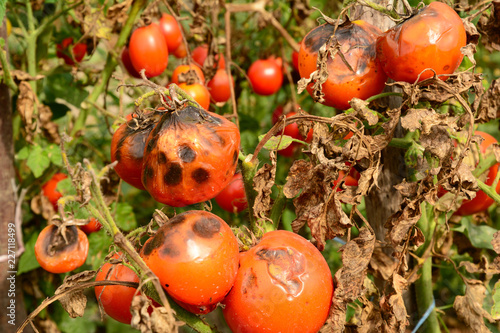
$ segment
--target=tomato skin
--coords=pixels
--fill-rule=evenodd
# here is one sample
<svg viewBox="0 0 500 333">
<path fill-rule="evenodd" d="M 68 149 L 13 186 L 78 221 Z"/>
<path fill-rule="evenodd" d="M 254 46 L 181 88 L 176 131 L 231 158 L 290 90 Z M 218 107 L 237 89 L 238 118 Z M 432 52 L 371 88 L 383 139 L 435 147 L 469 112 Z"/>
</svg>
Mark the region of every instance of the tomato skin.
<svg viewBox="0 0 500 333">
<path fill-rule="evenodd" d="M 129 74 L 130 75 L 135 78 L 141 78 L 140 74 L 137 71 L 132 64 L 130 57 L 129 49 L 130 48 L 126 47 L 122 50 L 121 56 L 121 60 L 125 68 Z"/>
<path fill-rule="evenodd" d="M 180 65 L 174 69 L 171 79 L 171 82 L 179 85 L 179 84 L 187 81 L 185 79 L 181 81 L 179 77 L 179 76 L 184 74 L 184 75 L 189 71 L 194 71 L 196 74 L 199 80 L 195 81 L 196 82 L 203 84 L 205 83 L 205 77 L 203 71 L 198 66 L 189 64 L 191 65 Z"/>
<path fill-rule="evenodd" d="M 66 64 L 72 66 L 76 64 L 75 61 L 78 63 L 82 61 L 87 52 L 87 48 L 86 44 L 82 43 L 78 43 L 75 45 L 73 45 L 73 37 L 69 37 L 64 39 L 61 43 L 56 45 L 56 56 L 63 59 Z M 70 54 L 69 51 L 70 45 L 73 54 L 73 58 Z M 74 56 L 74 61 L 73 59 Z"/>
<path fill-rule="evenodd" d="M 157 24 L 153 23 L 150 25 L 138 28 L 133 32 L 130 39 L 129 48 L 130 58 L 133 66 L 139 73 L 142 69 L 146 69 L 145 73 L 148 78 L 154 77 L 160 75 L 166 69 L 168 62 L 168 48 L 161 30 Z"/>
<path fill-rule="evenodd" d="M 222 300 L 232 287 L 238 268 L 239 250 L 237 240 L 229 226 L 219 217 L 209 212 L 203 211 L 188 211 L 172 218 L 157 231 L 155 235 L 146 242 L 141 250 L 140 255 L 159 279 L 162 286 L 175 299 L 193 306 L 206 306 L 216 304 Z"/>
<path fill-rule="evenodd" d="M 206 59 L 208 55 L 208 45 L 206 44 L 202 44 L 194 49 L 191 55 L 192 55 L 193 62 L 194 61 L 201 67 L 203 67 Z M 225 60 L 224 56 L 220 53 L 219 53 L 215 56 L 216 66 L 214 63 L 214 68 L 225 68 Z"/>
<path fill-rule="evenodd" d="M 433 2 L 425 7 L 416 15 L 390 29 L 382 34 L 377 42 L 377 55 L 386 74 L 394 80 L 412 83 L 432 77 L 434 73 L 430 70 L 423 73 L 418 80 L 418 75 L 427 68 L 433 68 L 437 74 L 451 74 L 457 69 L 463 58 L 460 48 L 466 45 L 466 32 L 461 19 L 455 11 L 445 3 L 439 2 Z M 441 76 L 440 80 L 446 80 L 448 76 Z"/>
<path fill-rule="evenodd" d="M 355 72 L 353 73 L 345 64 L 339 55 L 332 60 L 329 56 L 327 63 L 328 79 L 322 86 L 322 90 L 325 95 L 323 105 L 332 106 L 340 110 L 350 109 L 349 101 L 355 97 L 365 99 L 379 93 L 384 89 L 387 78 L 376 57 L 376 39 L 381 33 L 378 28 L 364 21 L 358 20 L 344 26 L 339 26 L 335 34 L 340 44 L 345 58 Z M 316 71 L 316 64 L 318 56 L 318 51 L 333 33 L 335 26 L 324 24 L 308 32 L 301 44 L 298 63 L 300 76 L 308 79 L 312 72 Z M 313 97 L 312 83 L 306 88 Z"/>
<path fill-rule="evenodd" d="M 81 266 L 85 263 L 87 257 L 89 246 L 88 238 L 85 233 L 75 226 L 70 226 L 66 227 L 67 245 L 63 240 L 62 236 L 57 234 L 58 228 L 54 225 L 48 225 L 39 234 L 35 244 L 35 257 L 42 268 L 51 273 L 64 273 L 69 272 Z M 50 245 L 58 239 L 57 246 Z"/>
<path fill-rule="evenodd" d="M 188 106 L 183 109 L 173 112 L 166 112 L 150 134 L 146 142 L 142 176 L 142 181 L 145 187 L 156 201 L 175 207 L 180 207 L 212 199 L 229 183 L 235 172 L 239 155 L 240 135 L 237 126 L 222 116 L 192 106 Z"/>
<path fill-rule="evenodd" d="M 204 108 L 202 109 L 208 110 L 210 105 L 210 94 L 207 88 L 203 85 L 199 83 L 188 84 L 184 83 L 179 83 L 179 87 L 185 91 L 197 102 Z"/>
<path fill-rule="evenodd" d="M 250 67 L 247 74 L 253 89 L 255 93 L 261 95 L 265 96 L 274 94 L 281 88 L 283 80 L 283 75 L 282 68 L 278 66 L 276 59 L 259 59 L 254 62 Z"/>
<path fill-rule="evenodd" d="M 327 318 L 333 294 L 333 279 L 328 265 L 320 252 L 309 242 L 300 236 L 288 231 L 281 230 L 265 233 L 258 245 L 240 255 L 240 267 L 233 287 L 224 300 L 223 314 L 226 321 L 233 332 L 316 332 L 320 329 Z"/>
<path fill-rule="evenodd" d="M 61 192 L 56 191 L 56 189 L 58 182 L 62 180 L 67 178 L 67 175 L 62 173 L 55 173 L 50 180 L 45 183 L 42 187 L 42 193 L 49 201 L 53 206 L 55 212 L 59 211 L 58 210 L 58 206 L 57 202 L 62 196 Z"/>
<path fill-rule="evenodd" d="M 308 142 L 312 141 L 313 132 L 312 128 L 308 133 L 307 138 L 303 138 L 299 131 L 298 125 L 297 123 L 293 123 L 286 126 L 283 131 L 283 135 L 286 135 L 296 139 Z M 295 142 L 293 142 L 286 148 L 278 151 L 278 154 L 285 157 L 293 157 L 298 148 L 302 144 Z M 276 109 L 273 114 L 273 123 L 276 123 L 279 119 L 283 112 L 283 107 Z M 295 111 L 293 111 L 286 114 L 286 119 L 297 114 Z"/>
<path fill-rule="evenodd" d="M 345 171 L 339 170 L 339 174 L 337 178 L 333 183 L 333 187 L 335 187 L 340 181 L 344 181 L 345 186 L 358 186 L 358 181 L 360 178 L 360 174 L 355 168 L 351 168 L 348 175 L 346 177 L 345 175 Z M 342 189 L 340 185 L 337 188 L 337 192 L 342 191 Z M 351 165 L 351 163 L 347 162 L 344 163 L 349 166 Z M 347 135 L 351 134 L 350 136 L 352 136 L 352 131 Z"/>
<path fill-rule="evenodd" d="M 175 19 L 172 15 L 165 13 L 164 12 L 159 22 L 159 26 L 165 38 L 167 44 L 168 52 L 173 52 L 181 45 L 183 40 L 182 36 L 182 32 L 180 27 Z"/>
<path fill-rule="evenodd" d="M 233 178 L 230 182 L 215 198 L 215 200 L 220 207 L 226 211 L 232 213 L 236 212 L 238 213 L 242 211 L 248 207 L 244 185 L 243 180 L 241 173 L 236 173 Z"/>
<path fill-rule="evenodd" d="M 102 225 L 96 218 L 92 217 L 89 222 L 88 224 L 79 227 L 87 235 L 91 233 L 96 232 L 102 229 L 103 226 Z"/>
<path fill-rule="evenodd" d="M 210 93 L 212 100 L 217 103 L 220 102 L 226 102 L 230 99 L 231 95 L 230 86 L 230 80 L 231 80 L 234 88 L 234 81 L 231 75 L 228 75 L 225 69 L 218 69 L 216 73 L 212 79 L 208 82 L 207 87 Z"/>
<path fill-rule="evenodd" d="M 298 66 L 299 60 L 299 52 L 293 51 L 292 54 L 292 62 L 293 68 L 297 71 L 299 71 L 299 64 Z"/>
<path fill-rule="evenodd" d="M 172 53 L 176 58 L 181 59 L 186 57 L 187 55 L 187 49 L 185 43 L 181 43 L 178 48 L 173 51 Z"/>
</svg>

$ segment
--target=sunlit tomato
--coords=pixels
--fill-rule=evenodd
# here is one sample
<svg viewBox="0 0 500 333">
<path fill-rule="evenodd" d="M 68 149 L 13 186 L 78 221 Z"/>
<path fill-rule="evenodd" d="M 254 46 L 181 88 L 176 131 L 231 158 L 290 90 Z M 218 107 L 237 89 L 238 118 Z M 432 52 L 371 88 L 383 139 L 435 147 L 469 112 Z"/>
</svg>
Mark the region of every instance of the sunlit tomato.
<svg viewBox="0 0 500 333">
<path fill-rule="evenodd" d="M 252 64 L 248 70 L 248 77 L 255 93 L 261 95 L 271 95 L 277 92 L 281 88 L 283 80 L 283 75 L 282 68 L 278 66 L 277 62 L 273 59 L 259 59 Z"/>
<path fill-rule="evenodd" d="M 283 135 L 286 135 L 296 139 L 308 142 L 312 141 L 313 131 L 311 128 L 309 131 L 306 139 L 300 134 L 299 129 L 297 123 L 293 123 L 286 126 L 283 131 Z M 292 157 L 300 146 L 302 144 L 295 142 L 293 142 L 286 148 L 278 151 L 279 154 L 285 157 Z M 277 108 L 273 114 L 273 122 L 277 122 L 282 113 L 282 109 Z M 294 111 L 287 113 L 286 118 L 294 116 L 298 113 Z M 275 112 L 277 115 L 276 117 L 274 114 Z M 281 135 L 281 133 L 278 134 Z"/>
<path fill-rule="evenodd" d="M 139 73 L 143 68 L 147 77 L 152 77 L 160 75 L 166 68 L 168 63 L 168 48 L 161 30 L 157 24 L 154 23 L 147 26 L 137 28 L 132 34 L 130 39 L 129 48 L 130 58 L 133 66 Z"/>
<path fill-rule="evenodd" d="M 173 16 L 169 14 L 163 13 L 163 14 L 159 22 L 159 26 L 165 38 L 166 44 L 167 42 L 168 52 L 173 52 L 181 45 L 183 40 L 181 28 Z"/>
<path fill-rule="evenodd" d="M 457 69 L 463 58 L 460 48 L 466 45 L 466 34 L 462 20 L 454 10 L 446 4 L 436 1 L 425 7 L 416 15 L 383 33 L 377 42 L 377 54 L 383 69 L 389 77 L 397 81 L 403 81 L 411 83 L 417 81 L 419 74 L 426 69 L 431 68 L 438 74 L 451 74 Z M 420 76 L 419 81 L 432 77 L 434 73 L 428 69 Z M 448 76 L 441 76 L 444 81 Z"/>
<path fill-rule="evenodd" d="M 62 197 L 62 194 L 56 190 L 56 189 L 58 182 L 62 180 L 67 178 L 67 175 L 66 175 L 62 173 L 55 173 L 50 180 L 45 183 L 42 187 L 42 193 L 49 201 L 53 206 L 55 211 L 57 212 L 58 210 L 58 203 L 57 205 L 58 200 Z"/>
<path fill-rule="evenodd" d="M 118 321 L 126 324 L 130 324 L 132 317 L 130 309 L 133 297 L 136 293 L 136 288 L 117 285 L 109 285 L 105 286 L 95 286 L 95 294 L 98 301 L 102 306 L 105 312 L 112 318 Z M 122 264 L 117 264 L 105 263 L 96 274 L 95 281 L 118 281 L 139 283 L 140 281 L 136 273 L 128 267 Z M 112 257 L 115 259 L 119 259 L 122 255 L 116 254 Z"/>
<path fill-rule="evenodd" d="M 229 100 L 231 96 L 230 85 L 230 79 L 234 87 L 234 81 L 232 76 L 228 75 L 225 69 L 218 69 L 214 77 L 208 82 L 207 87 L 214 102 L 225 102 Z"/>
<path fill-rule="evenodd" d="M 206 110 L 210 109 L 209 108 L 210 102 L 210 94 L 207 88 L 203 85 L 199 83 L 188 84 L 184 83 L 179 83 L 179 87 L 185 91 L 197 102 Z"/>
<path fill-rule="evenodd" d="M 102 225 L 96 218 L 92 217 L 86 225 L 80 226 L 80 229 L 86 233 L 87 235 L 91 233 L 96 232 L 102 229 L 103 226 Z"/>
<path fill-rule="evenodd" d="M 225 210 L 231 213 L 240 212 L 247 208 L 248 206 L 243 180 L 241 173 L 236 173 L 231 181 L 215 198 L 215 200 L 220 207 Z"/>
<path fill-rule="evenodd" d="M 348 68 L 339 55 L 336 55 L 333 60 L 330 56 L 327 61 L 328 79 L 322 86 L 322 90 L 325 95 L 323 104 L 342 110 L 350 108 L 349 101 L 355 97 L 365 99 L 379 93 L 384 89 L 387 78 L 376 57 L 376 40 L 381 32 L 378 28 L 364 21 L 358 20 L 339 26 L 335 33 L 336 38 L 341 45 L 340 49 L 353 71 Z M 324 24 L 310 31 L 302 41 L 299 56 L 299 73 L 302 78 L 308 78 L 317 68 L 318 51 L 334 33 L 335 25 Z M 306 88 L 313 97 L 312 83 Z"/>
<path fill-rule="evenodd" d="M 137 78 L 141 78 L 140 74 L 139 74 L 133 66 L 131 61 L 128 47 L 125 47 L 122 51 L 121 56 L 121 60 L 125 68 L 129 74 L 133 77 Z"/>
<path fill-rule="evenodd" d="M 172 53 L 175 57 L 179 59 L 184 58 L 187 56 L 187 49 L 185 43 L 181 43 L 177 49 L 175 49 Z"/>
<path fill-rule="evenodd" d="M 82 43 L 78 43 L 75 45 L 73 45 L 73 37 L 69 37 L 64 39 L 61 43 L 56 45 L 56 53 L 57 57 L 62 58 L 66 64 L 72 66 L 76 64 L 75 61 L 78 63 L 82 61 L 87 52 L 87 48 L 86 44 Z M 70 53 L 70 49 L 72 50 L 72 54 Z"/>
<path fill-rule="evenodd" d="M 239 155 L 240 135 L 237 126 L 222 116 L 192 106 L 188 106 L 183 109 L 173 112 L 166 112 L 148 137 L 144 154 L 142 181 L 145 187 L 155 200 L 174 207 L 180 207 L 212 199 L 229 183 L 235 172 Z"/>
<path fill-rule="evenodd" d="M 327 318 L 331 303 L 333 292 L 333 285 L 332 276 L 327 263 L 320 252 L 309 242 L 300 236 L 291 232 L 280 230 L 265 233 L 258 245 L 240 255 L 240 265 L 234 286 L 223 302 L 223 315 L 232 332 L 318 332 Z"/>
<path fill-rule="evenodd" d="M 51 273 L 64 273 L 69 272 L 81 266 L 85 263 L 87 257 L 89 246 L 88 238 L 85 233 L 75 226 L 69 226 L 65 228 L 66 241 L 62 234 L 63 230 L 54 225 L 48 225 L 39 234 L 35 244 L 35 257 L 42 268 Z"/>
<path fill-rule="evenodd" d="M 192 58 L 199 66 L 203 67 L 206 59 L 208 55 L 208 45 L 204 44 L 195 48 L 192 53 Z M 221 53 L 217 53 L 215 57 L 215 60 L 218 64 L 213 66 L 215 67 L 220 68 L 225 68 L 225 61 L 224 57 Z"/>
<path fill-rule="evenodd" d="M 157 231 L 155 235 L 144 244 L 140 254 L 148 266 L 158 277 L 162 286 L 172 297 L 187 304 L 199 306 L 216 304 L 222 300 L 231 288 L 235 279 L 238 268 L 239 250 L 237 240 L 229 226 L 219 217 L 209 212 L 203 211 L 188 211 L 172 218 Z"/>
<path fill-rule="evenodd" d="M 119 127 L 113 135 L 111 143 L 111 162 L 118 161 L 115 170 L 123 181 L 139 189 L 145 189 L 141 180 L 143 157 L 146 140 L 149 134 L 160 118 L 160 113 L 147 114 L 143 120 L 131 119 Z"/>
<path fill-rule="evenodd" d="M 180 65 L 174 69 L 172 75 L 171 82 L 178 84 L 185 82 L 189 84 L 195 83 L 199 83 L 204 84 L 205 82 L 205 77 L 201 68 L 194 64 L 192 65 Z"/>
</svg>

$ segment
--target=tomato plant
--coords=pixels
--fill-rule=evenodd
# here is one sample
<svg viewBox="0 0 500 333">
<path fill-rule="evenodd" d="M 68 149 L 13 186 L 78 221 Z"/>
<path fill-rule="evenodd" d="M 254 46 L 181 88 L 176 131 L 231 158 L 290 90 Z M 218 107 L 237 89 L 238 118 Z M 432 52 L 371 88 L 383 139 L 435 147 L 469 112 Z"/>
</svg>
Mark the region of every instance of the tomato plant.
<svg viewBox="0 0 500 333">
<path fill-rule="evenodd" d="M 422 9 L 414 16 L 383 33 L 377 41 L 377 55 L 385 72 L 391 78 L 397 81 L 403 81 L 411 83 L 424 80 L 433 76 L 433 70 L 438 74 L 451 74 L 456 70 L 462 61 L 463 55 L 460 49 L 466 45 L 467 38 L 463 22 L 456 12 L 446 4 L 441 2 L 433 2 Z M 441 80 L 446 80 L 449 76 L 440 76 Z"/>
<path fill-rule="evenodd" d="M 296 139 L 308 142 L 312 140 L 313 131 L 311 128 L 308 133 L 307 138 L 305 138 L 300 134 L 299 129 L 297 123 L 292 123 L 284 127 L 283 134 Z M 296 142 L 292 142 L 287 148 L 282 149 L 278 151 L 278 155 L 279 154 L 285 157 L 292 157 L 300 146 L 301 144 Z M 283 112 L 283 108 L 278 107 L 273 113 L 273 118 L 272 116 L 273 123 L 276 123 L 279 119 Z M 293 111 L 286 114 L 286 119 L 297 114 L 295 111 Z"/>
<path fill-rule="evenodd" d="M 75 226 L 67 226 L 64 230 L 54 225 L 48 225 L 39 234 L 35 244 L 35 257 L 42 268 L 51 273 L 64 273 L 69 272 L 83 265 L 86 261 L 89 247 L 89 243 L 85 233 Z M 65 231 L 65 237 L 61 234 Z"/>
<path fill-rule="evenodd" d="M 168 48 L 161 30 L 155 22 L 149 25 L 137 28 L 132 34 L 130 39 L 129 46 L 130 59 L 134 68 L 139 72 L 143 69 L 145 69 L 145 75 L 150 78 L 160 75 L 166 68 L 168 63 Z"/>
<path fill-rule="evenodd" d="M 267 95 L 271 95 L 277 92 L 281 88 L 283 80 L 283 73 L 281 67 L 278 66 L 276 59 L 259 59 L 254 62 L 250 67 L 247 74 L 251 84 L 254 92 L 257 94 L 266 96 Z"/>
<path fill-rule="evenodd" d="M 212 100 L 217 103 L 220 102 L 225 102 L 229 100 L 231 96 L 230 85 L 230 80 L 231 80 L 234 88 L 234 81 L 231 75 L 228 75 L 225 69 L 221 68 L 217 70 L 217 71 L 213 78 L 208 82 L 207 87 L 210 93 Z"/>
<path fill-rule="evenodd" d="M 241 173 L 236 173 L 233 178 L 229 183 L 215 198 L 215 200 L 220 207 L 225 210 L 231 213 L 236 212 L 240 212 L 248 207 L 244 185 Z"/>
<path fill-rule="evenodd" d="M 203 85 L 199 83 L 188 84 L 186 83 L 181 83 L 180 82 L 179 87 L 185 91 L 197 102 L 198 102 L 203 109 L 208 110 L 210 105 L 210 94 L 207 88 Z"/>
<path fill-rule="evenodd" d="M 208 55 L 208 45 L 206 44 L 202 44 L 194 49 L 191 55 L 192 55 L 192 59 L 201 67 L 203 67 L 206 59 Z M 225 68 L 225 60 L 224 56 L 220 53 L 219 53 L 215 56 L 215 60 L 216 64 L 214 64 L 214 68 Z"/>
<path fill-rule="evenodd" d="M 172 218 L 158 230 L 154 236 L 145 243 L 140 253 L 145 262 L 158 277 L 162 286 L 174 298 L 189 305 L 200 306 L 216 304 L 222 300 L 232 287 L 238 268 L 238 243 L 229 226 L 219 217 L 209 212 L 192 210 L 178 215 Z"/>
<path fill-rule="evenodd" d="M 171 78 L 171 82 L 177 84 L 183 83 L 185 82 L 190 84 L 193 83 L 200 83 L 203 85 L 205 82 L 205 77 L 201 68 L 195 65 L 181 65 L 177 66 L 174 70 Z"/>
<path fill-rule="evenodd" d="M 42 187 L 42 193 L 49 201 L 53 206 L 55 212 L 59 211 L 58 210 L 58 201 L 62 196 L 62 194 L 56 190 L 58 182 L 62 180 L 67 178 L 67 175 L 62 173 L 55 173 L 50 180 L 45 183 Z"/>
<path fill-rule="evenodd" d="M 87 45 L 83 43 L 78 43 L 73 46 L 73 37 L 69 37 L 64 39 L 61 43 L 56 45 L 56 53 L 57 57 L 62 58 L 66 64 L 72 66 L 82 61 L 85 56 L 87 52 Z"/>
<path fill-rule="evenodd" d="M 284 230 L 267 232 L 258 244 L 240 255 L 240 265 L 234 286 L 223 302 L 223 314 L 230 328 L 235 332 L 254 332 L 258 331 L 281 332 L 287 331 L 316 332 L 321 328 L 328 315 L 333 293 L 333 282 L 329 267 L 322 255 L 310 242 L 298 235 Z"/>
<path fill-rule="evenodd" d="M 168 52 L 174 52 L 181 45 L 183 40 L 182 36 L 182 32 L 180 27 L 176 20 L 173 16 L 169 14 L 163 13 L 161 18 L 158 24 L 165 38 L 166 44 L 167 42 Z"/>
</svg>

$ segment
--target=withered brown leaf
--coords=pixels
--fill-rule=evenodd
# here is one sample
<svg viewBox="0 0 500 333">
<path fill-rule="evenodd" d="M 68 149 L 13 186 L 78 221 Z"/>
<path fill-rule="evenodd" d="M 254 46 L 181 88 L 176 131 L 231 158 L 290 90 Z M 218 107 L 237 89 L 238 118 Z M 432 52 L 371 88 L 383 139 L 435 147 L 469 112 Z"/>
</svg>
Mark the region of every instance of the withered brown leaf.
<svg viewBox="0 0 500 333">
<path fill-rule="evenodd" d="M 387 296 L 383 296 L 380 302 L 380 306 L 384 317 L 384 322 L 382 331 L 387 332 L 395 332 L 404 333 L 409 323 L 406 309 L 403 298 L 403 290 L 407 288 L 408 282 L 403 277 L 398 274 L 394 274 L 392 278 L 392 285 L 394 292 Z"/>
<path fill-rule="evenodd" d="M 402 204 L 402 208 L 391 216 L 390 216 L 385 225 L 388 230 L 386 236 L 391 243 L 396 246 L 402 243 L 409 236 L 409 232 L 412 227 L 417 223 L 421 216 L 421 207 L 420 203 L 422 199 L 420 199 L 417 201 L 413 201 L 405 198 Z"/>
<path fill-rule="evenodd" d="M 71 318 L 81 317 L 83 316 L 87 301 L 87 299 L 83 292 L 83 289 L 81 289 L 67 294 L 59 299 L 60 303 Z M 64 280 L 62 285 L 57 288 L 55 295 L 61 294 L 68 289 L 77 285 L 80 283 L 89 281 L 95 278 L 96 271 L 84 271 L 71 276 L 67 276 Z"/>
<path fill-rule="evenodd" d="M 474 332 L 479 333 L 486 333 L 490 331 L 483 321 L 486 319 L 493 323 L 493 319 L 491 316 L 482 306 L 485 298 L 486 288 L 482 282 L 478 280 L 465 280 L 466 286 L 465 296 L 456 296 L 453 306 L 459 318 L 463 320 L 466 325 Z"/>
<path fill-rule="evenodd" d="M 275 153 L 271 150 L 270 155 L 272 165 L 264 164 L 256 173 L 253 180 L 253 187 L 257 193 L 254 204 L 253 208 L 254 214 L 257 219 L 264 219 L 270 222 L 269 213 L 272 207 L 271 204 L 271 198 L 272 188 L 275 182 L 276 166 L 276 158 Z"/>
<path fill-rule="evenodd" d="M 478 23 L 478 30 L 481 34 L 481 42 L 489 52 L 500 51 L 500 1 L 492 1 L 492 7 L 490 15 L 486 11 L 482 14 Z"/>
</svg>

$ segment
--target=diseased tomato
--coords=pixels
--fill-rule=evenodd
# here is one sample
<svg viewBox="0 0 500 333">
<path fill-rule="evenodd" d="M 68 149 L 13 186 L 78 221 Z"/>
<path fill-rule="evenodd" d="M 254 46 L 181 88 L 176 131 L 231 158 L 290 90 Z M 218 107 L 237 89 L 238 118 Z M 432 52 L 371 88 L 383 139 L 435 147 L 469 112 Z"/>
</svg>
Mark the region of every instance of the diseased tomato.
<svg viewBox="0 0 500 333">
<path fill-rule="evenodd" d="M 88 238 L 85 233 L 75 226 L 66 226 L 65 231 L 66 241 L 61 233 L 61 229 L 54 225 L 48 225 L 39 234 L 35 244 L 35 257 L 42 268 L 51 273 L 64 273 L 69 272 L 81 266 L 85 263 L 87 257 L 89 246 Z"/>
<path fill-rule="evenodd" d="M 225 69 L 220 68 L 222 69 L 218 69 L 214 77 L 208 82 L 207 87 L 210 93 L 212 100 L 217 103 L 220 102 L 225 102 L 229 100 L 231 96 L 230 87 L 230 79 L 234 87 L 234 81 L 232 76 L 228 75 Z"/>
<path fill-rule="evenodd" d="M 463 58 L 460 48 L 466 45 L 466 33 L 462 20 L 454 10 L 446 4 L 436 1 L 425 7 L 414 16 L 383 33 L 377 41 L 377 55 L 385 72 L 393 80 L 411 83 L 432 77 L 434 73 L 430 70 L 425 71 L 418 80 L 419 74 L 430 67 L 438 74 L 451 74 L 457 69 Z M 439 79 L 446 80 L 448 76 L 443 76 Z"/>
<path fill-rule="evenodd" d="M 214 310 L 217 306 L 217 304 L 201 305 L 193 305 L 186 303 L 180 301 L 172 297 L 173 300 L 180 306 L 184 309 L 192 313 L 197 314 L 205 314 L 209 313 Z"/>
<path fill-rule="evenodd" d="M 155 235 L 145 243 L 140 253 L 145 262 L 158 277 L 165 290 L 175 299 L 192 306 L 208 306 L 216 304 L 222 300 L 232 287 L 238 270 L 238 243 L 229 226 L 219 217 L 209 212 L 203 211 L 188 211 L 172 218 L 157 231 Z"/>
<path fill-rule="evenodd" d="M 133 297 L 137 292 L 135 288 L 117 285 L 109 285 L 105 286 L 95 286 L 95 294 L 98 301 L 108 316 L 122 323 L 130 324 L 132 317 L 130 309 Z M 122 264 L 117 264 L 105 263 L 96 274 L 95 281 L 118 281 L 139 283 L 140 279 L 134 271 L 128 267 Z M 119 259 L 124 256 L 120 253 L 113 255 L 112 259 Z"/>
<path fill-rule="evenodd" d="M 278 66 L 276 59 L 259 59 L 253 63 L 248 70 L 248 77 L 255 93 L 261 95 L 271 95 L 277 92 L 281 88 L 283 80 L 283 75 L 282 68 Z"/>
<path fill-rule="evenodd" d="M 384 89 L 387 78 L 376 57 L 376 39 L 381 33 L 378 28 L 362 20 L 357 20 L 338 27 L 335 34 L 346 61 L 351 65 L 352 71 L 348 68 L 338 54 L 333 59 L 329 56 L 327 61 L 328 79 L 322 86 L 322 90 L 325 95 L 323 104 L 342 110 L 350 108 L 349 101 L 355 97 L 365 99 L 379 93 Z M 318 51 L 334 33 L 335 25 L 324 24 L 310 31 L 304 38 L 301 44 L 298 63 L 300 76 L 308 79 L 312 73 L 317 70 Z M 314 97 L 311 83 L 306 90 Z"/>
<path fill-rule="evenodd" d="M 159 26 L 165 38 L 166 44 L 167 42 L 168 52 L 173 52 L 181 45 L 183 40 L 181 28 L 173 16 L 169 14 L 163 13 L 163 14 L 159 22 Z"/>
<path fill-rule="evenodd" d="M 293 123 L 286 126 L 283 131 L 283 135 L 286 135 L 296 139 L 308 142 L 312 141 L 313 132 L 311 128 L 308 133 L 307 138 L 303 138 L 299 131 L 298 125 L 297 123 Z M 286 148 L 278 151 L 278 155 L 279 154 L 285 157 L 292 157 L 297 151 L 301 144 L 297 142 L 293 142 Z M 276 123 L 279 119 L 283 112 L 283 107 L 276 109 L 273 114 L 273 123 Z M 297 114 L 295 111 L 293 111 L 286 114 L 286 119 Z M 281 136 L 281 133 L 277 134 Z"/>
<path fill-rule="evenodd" d="M 233 213 L 238 213 L 242 211 L 248 207 L 244 185 L 243 180 L 241 173 L 236 173 L 233 178 L 230 182 L 215 198 L 215 200 L 220 207 L 226 211 Z"/>
<path fill-rule="evenodd" d="M 62 196 L 62 194 L 56 190 L 58 182 L 62 180 L 67 178 L 67 175 L 62 173 L 55 173 L 50 180 L 45 183 L 42 187 L 42 193 L 49 201 L 53 206 L 55 212 L 59 211 L 58 210 L 58 201 Z"/>
<path fill-rule="evenodd" d="M 102 229 L 103 226 L 102 225 L 96 218 L 92 217 L 86 225 L 80 226 L 80 229 L 86 233 L 87 235 L 91 233 L 96 232 Z"/>
<path fill-rule="evenodd" d="M 57 57 L 62 58 L 66 64 L 72 66 L 82 61 L 85 56 L 87 52 L 87 48 L 86 44 L 82 43 L 78 43 L 75 45 L 73 45 L 73 40 L 72 36 L 64 39 L 61 43 L 56 45 L 56 53 Z M 72 53 L 69 52 L 70 48 Z"/>
<path fill-rule="evenodd" d="M 309 242 L 300 236 L 291 232 L 280 230 L 266 233 L 258 244 L 240 256 L 240 265 L 234 286 L 224 300 L 223 315 L 232 332 L 318 332 L 327 318 L 332 300 L 333 290 L 332 276 L 327 263 L 320 252 Z"/>
<path fill-rule="evenodd" d="M 189 84 L 195 83 L 199 83 L 204 84 L 205 82 L 205 77 L 201 68 L 195 65 L 189 64 L 191 65 L 180 65 L 174 69 L 171 80 L 172 83 L 178 84 L 185 82 Z"/>
<path fill-rule="evenodd" d="M 180 82 L 179 87 L 185 91 L 197 102 L 206 110 L 208 110 L 210 105 L 210 94 L 207 88 L 203 85 L 199 83 L 188 84 L 186 83 L 181 83 Z"/>
<path fill-rule="evenodd" d="M 183 109 L 172 112 L 166 112 L 148 137 L 144 154 L 142 181 L 145 187 L 156 201 L 175 207 L 179 207 L 201 202 L 213 198 L 229 183 L 235 172 L 239 154 L 240 136 L 239 131 L 235 124 L 221 116 L 192 106 L 188 106 Z"/>
<path fill-rule="evenodd" d="M 206 44 L 202 44 L 194 49 L 192 53 L 192 58 L 199 66 L 203 67 L 206 59 L 208 55 L 208 45 Z M 224 57 L 221 52 L 215 55 L 216 66 L 214 63 L 214 68 L 225 68 L 225 61 Z"/>
<path fill-rule="evenodd" d="M 121 56 L 121 60 L 125 68 L 129 74 L 133 77 L 137 78 L 141 78 L 140 74 L 137 71 L 133 66 L 131 61 L 128 47 L 125 47 L 122 51 Z"/>
<path fill-rule="evenodd" d="M 158 25 L 154 23 L 150 24 L 150 25 L 138 28 L 133 32 L 130 39 L 129 48 L 130 58 L 133 66 L 138 73 L 143 69 L 145 69 L 145 73 L 148 78 L 160 75 L 166 69 L 168 62 L 168 49 L 162 32 Z"/>
<path fill-rule="evenodd" d="M 161 113 L 150 113 L 136 120 L 132 118 L 120 126 L 113 135 L 111 143 L 111 162 L 118 161 L 115 170 L 122 180 L 135 187 L 144 190 L 141 178 L 144 148 L 149 134 L 161 117 Z"/>
</svg>

